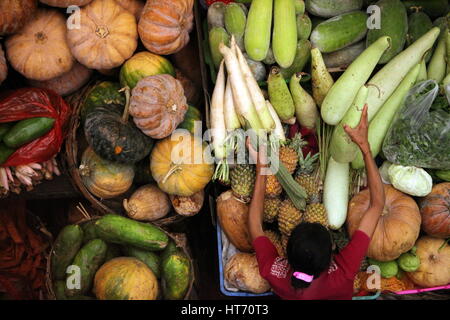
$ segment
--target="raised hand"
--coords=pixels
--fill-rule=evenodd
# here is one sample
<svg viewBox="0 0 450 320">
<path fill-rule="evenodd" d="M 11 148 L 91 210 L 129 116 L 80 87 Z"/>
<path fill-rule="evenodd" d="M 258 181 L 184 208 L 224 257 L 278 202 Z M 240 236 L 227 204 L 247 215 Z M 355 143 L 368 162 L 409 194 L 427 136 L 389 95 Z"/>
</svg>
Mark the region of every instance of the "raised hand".
<svg viewBox="0 0 450 320">
<path fill-rule="evenodd" d="M 366 103 L 361 114 L 361 118 L 359 124 L 354 128 L 352 128 L 346 124 L 343 127 L 345 131 L 349 136 L 353 142 L 357 144 L 363 153 L 370 152 L 370 148 L 368 140 L 368 107 Z"/>
</svg>

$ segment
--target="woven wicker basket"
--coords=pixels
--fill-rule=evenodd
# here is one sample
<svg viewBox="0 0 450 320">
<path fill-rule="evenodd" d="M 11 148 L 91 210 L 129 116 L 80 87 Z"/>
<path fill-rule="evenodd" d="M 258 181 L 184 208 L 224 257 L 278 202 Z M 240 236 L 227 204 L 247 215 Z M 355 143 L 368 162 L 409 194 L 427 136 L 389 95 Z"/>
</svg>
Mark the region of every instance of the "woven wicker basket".
<svg viewBox="0 0 450 320">
<path fill-rule="evenodd" d="M 177 247 L 182 249 L 183 252 L 188 256 L 190 260 L 191 272 L 191 277 L 189 287 L 187 292 L 183 300 L 190 300 L 193 293 L 194 283 L 196 278 L 195 273 L 194 265 L 192 255 L 188 245 L 186 235 L 182 233 L 171 233 L 166 230 L 161 228 L 167 235 L 171 239 L 175 242 Z M 53 251 L 53 244 L 51 248 L 48 255 L 46 269 L 46 278 L 47 300 L 56 300 L 56 296 L 53 289 L 53 281 L 51 263 L 51 259 Z M 77 222 L 76 224 L 80 225 L 86 222 L 99 219 L 102 216 L 96 215 L 91 217 L 87 211 L 83 208 L 79 210 L 84 214 L 85 218 Z"/>
<path fill-rule="evenodd" d="M 83 152 L 88 146 L 84 133 L 80 125 L 80 112 L 86 96 L 94 86 L 101 81 L 93 80 L 82 89 L 67 99 L 72 108 L 72 115 L 69 127 L 69 130 L 65 145 L 65 155 L 67 166 L 67 170 L 71 178 L 72 183 L 77 190 L 85 197 L 100 214 L 107 214 L 109 213 L 122 214 L 126 213 L 122 204 L 124 199 L 129 197 L 137 187 L 134 185 L 123 195 L 110 199 L 101 199 L 92 194 L 86 187 L 83 182 L 79 170 L 79 165 L 81 161 L 81 157 Z M 177 214 L 173 209 L 168 215 L 157 220 L 151 222 L 156 225 L 161 226 L 179 222 L 187 217 Z"/>
</svg>

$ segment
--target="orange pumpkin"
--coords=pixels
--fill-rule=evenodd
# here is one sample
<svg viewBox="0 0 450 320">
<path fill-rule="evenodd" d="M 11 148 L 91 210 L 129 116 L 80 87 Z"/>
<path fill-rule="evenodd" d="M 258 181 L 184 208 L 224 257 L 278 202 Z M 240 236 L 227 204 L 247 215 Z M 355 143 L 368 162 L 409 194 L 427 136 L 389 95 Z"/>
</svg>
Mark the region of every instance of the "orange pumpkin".
<svg viewBox="0 0 450 320">
<path fill-rule="evenodd" d="M 5 57 L 4 52 L 1 45 L 0 43 L 0 85 L 7 77 L 8 70 Z"/>
<path fill-rule="evenodd" d="M 60 95 L 63 96 L 69 95 L 81 88 L 88 81 L 92 74 L 92 70 L 88 69 L 82 65 L 76 62 L 73 67 L 70 71 L 60 76 L 50 80 L 46 81 L 41 81 L 29 80 L 30 84 L 34 87 L 51 89 Z"/>
<path fill-rule="evenodd" d="M 156 139 L 161 139 L 170 135 L 184 119 L 184 116 L 188 108 L 186 99 L 183 88 L 180 82 L 169 74 L 160 74 L 141 79 L 133 90 L 131 99 L 129 112 L 133 117 L 135 123 L 146 135 Z"/>
<path fill-rule="evenodd" d="M 80 10 L 81 20 L 81 28 L 70 28 L 67 33 L 67 39 L 73 55 L 80 63 L 91 69 L 112 69 L 121 65 L 132 56 L 137 47 L 137 41 L 138 37 L 136 19 L 132 14 L 121 6 L 114 0 L 95 0 Z"/>
<path fill-rule="evenodd" d="M 37 0 L 0 0 L 0 36 L 11 34 L 15 33 L 27 23 L 31 17 L 35 14 L 37 7 Z"/>
<path fill-rule="evenodd" d="M 151 52 L 162 55 L 167 55 L 180 51 L 189 41 L 189 33 L 193 27 L 193 0 L 148 0 L 145 6 L 139 21 L 138 30 L 141 40 L 146 48 Z"/>
<path fill-rule="evenodd" d="M 445 183 L 441 183 L 433 186 L 431 193 L 429 194 L 420 201 L 420 210 L 422 217 L 422 228 L 428 235 L 441 238 L 450 238 L 450 181 Z"/>
<path fill-rule="evenodd" d="M 139 21 L 141 15 L 145 4 L 143 1 L 139 0 L 116 0 L 117 4 L 118 3 L 124 8 L 134 15 L 137 21 Z"/>
<path fill-rule="evenodd" d="M 14 69 L 15 69 L 28 79 L 35 80 L 44 81 L 52 79 L 70 71 L 74 64 L 74 60 L 66 41 L 66 20 L 63 14 L 55 10 L 39 9 L 37 13 L 32 20 L 25 25 L 19 32 L 10 37 L 6 41 L 6 50 L 8 59 Z"/>
<path fill-rule="evenodd" d="M 421 219 L 419 209 L 413 198 L 397 190 L 390 185 L 384 185 L 385 196 L 386 200 L 382 215 L 380 217 L 368 249 L 367 256 L 376 260 L 383 261 L 389 261 L 398 258 L 401 254 L 410 250 L 419 236 Z M 370 198 L 369 190 L 367 189 L 360 192 L 353 197 L 350 202 L 347 217 L 347 226 L 349 235 L 352 236 L 357 229 L 362 218 L 369 206 Z"/>
<path fill-rule="evenodd" d="M 73 5 L 74 6 L 83 6 L 91 2 L 93 0 L 40 0 L 40 2 L 54 7 L 66 8 Z"/>
<path fill-rule="evenodd" d="M 159 188 L 170 195 L 187 196 L 191 196 L 200 191 L 206 186 L 211 179 L 214 171 L 213 158 L 206 158 L 206 145 L 200 138 L 184 132 L 181 134 L 158 141 L 152 151 L 150 159 L 150 167 L 152 176 L 158 184 Z"/>
</svg>

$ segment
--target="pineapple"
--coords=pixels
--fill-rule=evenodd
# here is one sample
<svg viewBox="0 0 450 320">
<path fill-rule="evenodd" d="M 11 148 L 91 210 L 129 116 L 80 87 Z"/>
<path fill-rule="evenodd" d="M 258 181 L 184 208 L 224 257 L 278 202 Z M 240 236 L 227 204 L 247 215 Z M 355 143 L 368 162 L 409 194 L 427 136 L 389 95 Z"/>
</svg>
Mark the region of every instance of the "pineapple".
<svg viewBox="0 0 450 320">
<path fill-rule="evenodd" d="M 266 183 L 265 194 L 267 197 L 278 197 L 282 192 L 282 187 L 275 175 L 268 175 L 266 179 Z"/>
<path fill-rule="evenodd" d="M 264 208 L 263 221 L 269 223 L 270 223 L 274 222 L 278 215 L 279 210 L 281 203 L 281 199 L 277 197 L 273 198 L 266 198 L 264 201 Z"/>
<path fill-rule="evenodd" d="M 307 222 L 314 223 L 318 223 L 322 225 L 327 228 L 329 227 L 327 213 L 325 207 L 322 203 L 312 203 L 307 206 L 305 212 L 304 217 L 304 221 Z"/>
<path fill-rule="evenodd" d="M 287 256 L 287 246 L 289 238 L 289 237 L 285 235 L 281 235 L 281 244 L 283 249 L 284 255 L 285 256 Z"/>
<path fill-rule="evenodd" d="M 284 250 L 281 241 L 281 236 L 277 232 L 270 230 L 265 230 L 264 232 L 266 237 L 268 237 L 272 243 L 273 243 L 276 248 L 278 253 L 280 256 L 284 256 Z"/>
<path fill-rule="evenodd" d="M 299 162 L 299 168 L 295 175 L 295 179 L 298 184 L 305 189 L 308 197 L 308 202 L 315 202 L 319 201 L 320 197 L 320 189 L 316 179 L 313 174 L 315 167 L 315 163 L 319 155 L 318 153 L 313 156 L 312 157 L 310 153 L 305 157 L 300 153 Z"/>
<path fill-rule="evenodd" d="M 286 167 L 290 174 L 294 173 L 297 167 L 299 160 L 299 156 L 302 152 L 302 147 L 308 144 L 302 139 L 301 134 L 297 133 L 288 143 L 287 145 L 280 147 L 279 152 L 279 159 L 284 165 Z"/>
<path fill-rule="evenodd" d="M 281 233 L 285 235 L 289 236 L 294 228 L 302 221 L 302 212 L 295 207 L 291 200 L 285 199 L 281 204 L 278 216 L 278 226 Z"/>
<path fill-rule="evenodd" d="M 336 250 L 339 251 L 343 249 L 349 242 L 349 238 L 347 237 L 346 232 L 342 229 L 341 229 L 337 231 L 331 231 L 331 236 Z"/>
<path fill-rule="evenodd" d="M 251 198 L 254 186 L 256 174 L 255 167 L 254 165 L 246 164 L 238 164 L 230 171 L 231 187 L 234 195 L 238 198 L 244 201 L 248 202 Z"/>
</svg>

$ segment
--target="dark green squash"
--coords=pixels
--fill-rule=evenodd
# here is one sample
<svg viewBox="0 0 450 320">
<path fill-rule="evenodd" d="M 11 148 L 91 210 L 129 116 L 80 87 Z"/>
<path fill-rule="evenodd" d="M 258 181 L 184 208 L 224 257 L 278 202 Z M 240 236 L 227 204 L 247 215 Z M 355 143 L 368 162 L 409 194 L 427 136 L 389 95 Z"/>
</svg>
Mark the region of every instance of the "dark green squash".
<svg viewBox="0 0 450 320">
<path fill-rule="evenodd" d="M 84 125 L 84 131 L 88 144 L 93 148 L 94 152 L 104 159 L 120 163 L 129 164 L 133 164 L 145 158 L 150 152 L 153 146 L 153 139 L 147 136 L 128 119 L 128 115 L 129 99 L 127 99 L 127 103 L 125 107 L 115 104 L 100 106 L 96 107 L 88 113 Z"/>
<path fill-rule="evenodd" d="M 108 81 L 104 81 L 95 85 L 87 94 L 80 112 L 81 122 L 84 123 L 88 114 L 97 107 L 113 104 L 121 105 L 125 105 L 126 101 L 125 93 L 119 91 L 122 87 L 117 83 Z"/>
</svg>

